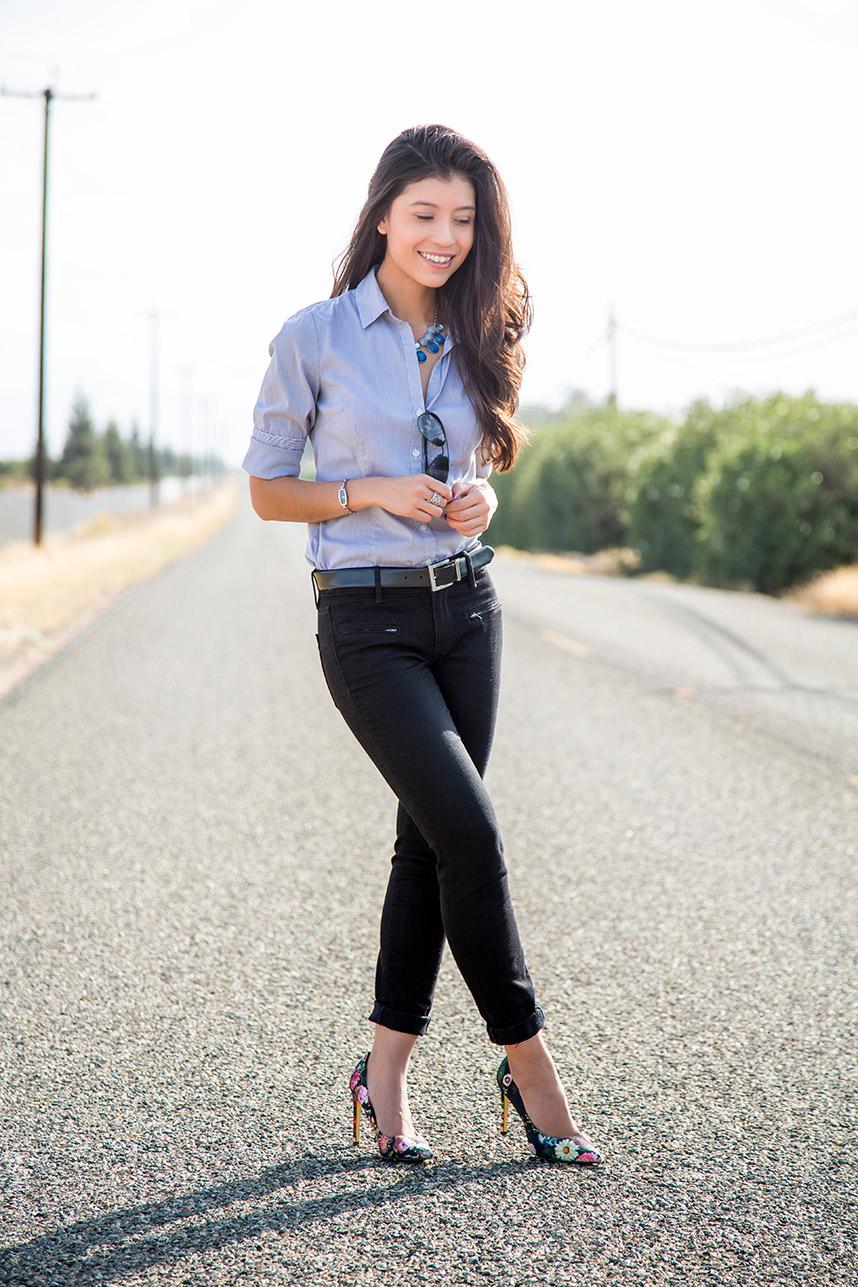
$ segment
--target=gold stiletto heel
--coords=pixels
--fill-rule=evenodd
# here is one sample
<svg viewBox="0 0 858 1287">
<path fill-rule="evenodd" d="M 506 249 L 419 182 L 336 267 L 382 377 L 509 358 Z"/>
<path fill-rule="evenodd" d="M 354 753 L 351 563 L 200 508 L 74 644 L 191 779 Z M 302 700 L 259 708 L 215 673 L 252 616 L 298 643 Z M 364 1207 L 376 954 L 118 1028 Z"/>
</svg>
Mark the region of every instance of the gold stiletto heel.
<svg viewBox="0 0 858 1287">
<path fill-rule="evenodd" d="M 595 1165 L 604 1161 L 602 1156 L 593 1146 L 581 1144 L 577 1137 L 556 1137 L 539 1131 L 528 1114 L 521 1093 L 510 1072 L 508 1059 L 505 1055 L 497 1070 L 496 1080 L 501 1092 L 502 1112 L 501 1134 L 507 1132 L 508 1108 L 511 1101 L 522 1121 L 527 1135 L 529 1149 L 532 1155 L 550 1161 L 571 1162 L 586 1165 Z"/>
<path fill-rule="evenodd" d="M 360 1101 L 353 1095 L 353 1143 L 358 1144 L 360 1140 L 360 1132 L 361 1116 Z"/>
<path fill-rule="evenodd" d="M 383 1160 L 394 1162 L 421 1162 L 435 1156 L 423 1135 L 407 1136 L 402 1135 L 388 1136 L 383 1134 L 378 1127 L 373 1107 L 369 1098 L 367 1080 L 367 1066 L 371 1051 L 359 1060 L 350 1078 L 349 1083 L 353 1106 L 353 1133 L 354 1143 L 359 1143 L 361 1110 L 365 1111 L 376 1133 L 378 1149 Z"/>
</svg>

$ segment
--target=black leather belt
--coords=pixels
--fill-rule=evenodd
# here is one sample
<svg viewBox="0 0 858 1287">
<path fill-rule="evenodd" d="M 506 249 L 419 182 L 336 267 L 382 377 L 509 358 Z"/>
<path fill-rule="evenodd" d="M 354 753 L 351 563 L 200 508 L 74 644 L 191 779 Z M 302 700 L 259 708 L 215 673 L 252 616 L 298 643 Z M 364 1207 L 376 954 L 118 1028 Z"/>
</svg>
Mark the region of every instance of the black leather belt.
<svg viewBox="0 0 858 1287">
<path fill-rule="evenodd" d="M 465 552 L 422 567 L 374 566 L 336 569 L 328 571 L 313 569 L 311 575 L 314 585 L 320 589 L 328 589 L 344 586 L 424 586 L 434 591 L 440 590 L 468 577 L 474 582 L 473 570 L 491 561 L 496 551 L 489 544 L 481 547 L 472 554 Z"/>
</svg>

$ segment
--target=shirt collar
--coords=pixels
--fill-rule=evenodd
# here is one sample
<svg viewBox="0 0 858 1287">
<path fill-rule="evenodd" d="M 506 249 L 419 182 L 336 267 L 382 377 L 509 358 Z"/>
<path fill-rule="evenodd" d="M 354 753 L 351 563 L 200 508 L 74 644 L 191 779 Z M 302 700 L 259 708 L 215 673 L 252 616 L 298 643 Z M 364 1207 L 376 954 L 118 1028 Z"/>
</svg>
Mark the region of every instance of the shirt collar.
<svg viewBox="0 0 858 1287">
<path fill-rule="evenodd" d="M 377 265 L 373 265 L 367 273 L 358 284 L 354 292 L 362 328 L 365 329 L 386 311 L 390 312 L 390 307 L 383 293 L 377 280 Z M 455 339 L 450 327 L 448 325 L 447 330 L 448 337 L 444 347 L 445 351 L 454 346 Z"/>
</svg>

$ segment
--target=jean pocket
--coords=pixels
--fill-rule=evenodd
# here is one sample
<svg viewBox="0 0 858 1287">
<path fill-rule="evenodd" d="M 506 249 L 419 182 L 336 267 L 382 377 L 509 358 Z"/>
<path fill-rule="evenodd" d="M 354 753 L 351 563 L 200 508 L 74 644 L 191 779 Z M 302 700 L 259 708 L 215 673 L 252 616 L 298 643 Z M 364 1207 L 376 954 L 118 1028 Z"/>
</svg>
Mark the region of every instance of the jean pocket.
<svg viewBox="0 0 858 1287">
<path fill-rule="evenodd" d="M 470 626 L 478 629 L 487 630 L 494 624 L 502 621 L 502 605 L 500 601 L 496 600 L 475 609 L 468 610 L 467 621 Z"/>
<path fill-rule="evenodd" d="M 395 641 L 399 639 L 413 639 L 418 631 L 414 605 L 389 601 L 378 604 L 356 604 L 352 601 L 340 600 L 329 605 L 328 616 L 328 625 L 332 636 L 337 642 L 358 639 L 386 638 Z"/>
<path fill-rule="evenodd" d="M 348 634 L 381 634 L 398 635 L 402 633 L 402 629 L 399 625 L 363 624 L 346 624 L 344 627 L 341 622 L 338 628 Z"/>
</svg>

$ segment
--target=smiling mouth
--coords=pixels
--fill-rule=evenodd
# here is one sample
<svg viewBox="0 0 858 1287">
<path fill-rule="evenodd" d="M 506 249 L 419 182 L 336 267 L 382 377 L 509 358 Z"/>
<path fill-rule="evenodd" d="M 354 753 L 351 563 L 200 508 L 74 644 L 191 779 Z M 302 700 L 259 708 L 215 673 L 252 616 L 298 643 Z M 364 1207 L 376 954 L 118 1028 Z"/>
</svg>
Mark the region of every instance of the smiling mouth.
<svg viewBox="0 0 858 1287">
<path fill-rule="evenodd" d="M 454 256 L 440 257 L 431 257 L 424 252 L 418 251 L 417 253 L 426 261 L 437 267 L 446 267 L 451 263 Z"/>
</svg>

